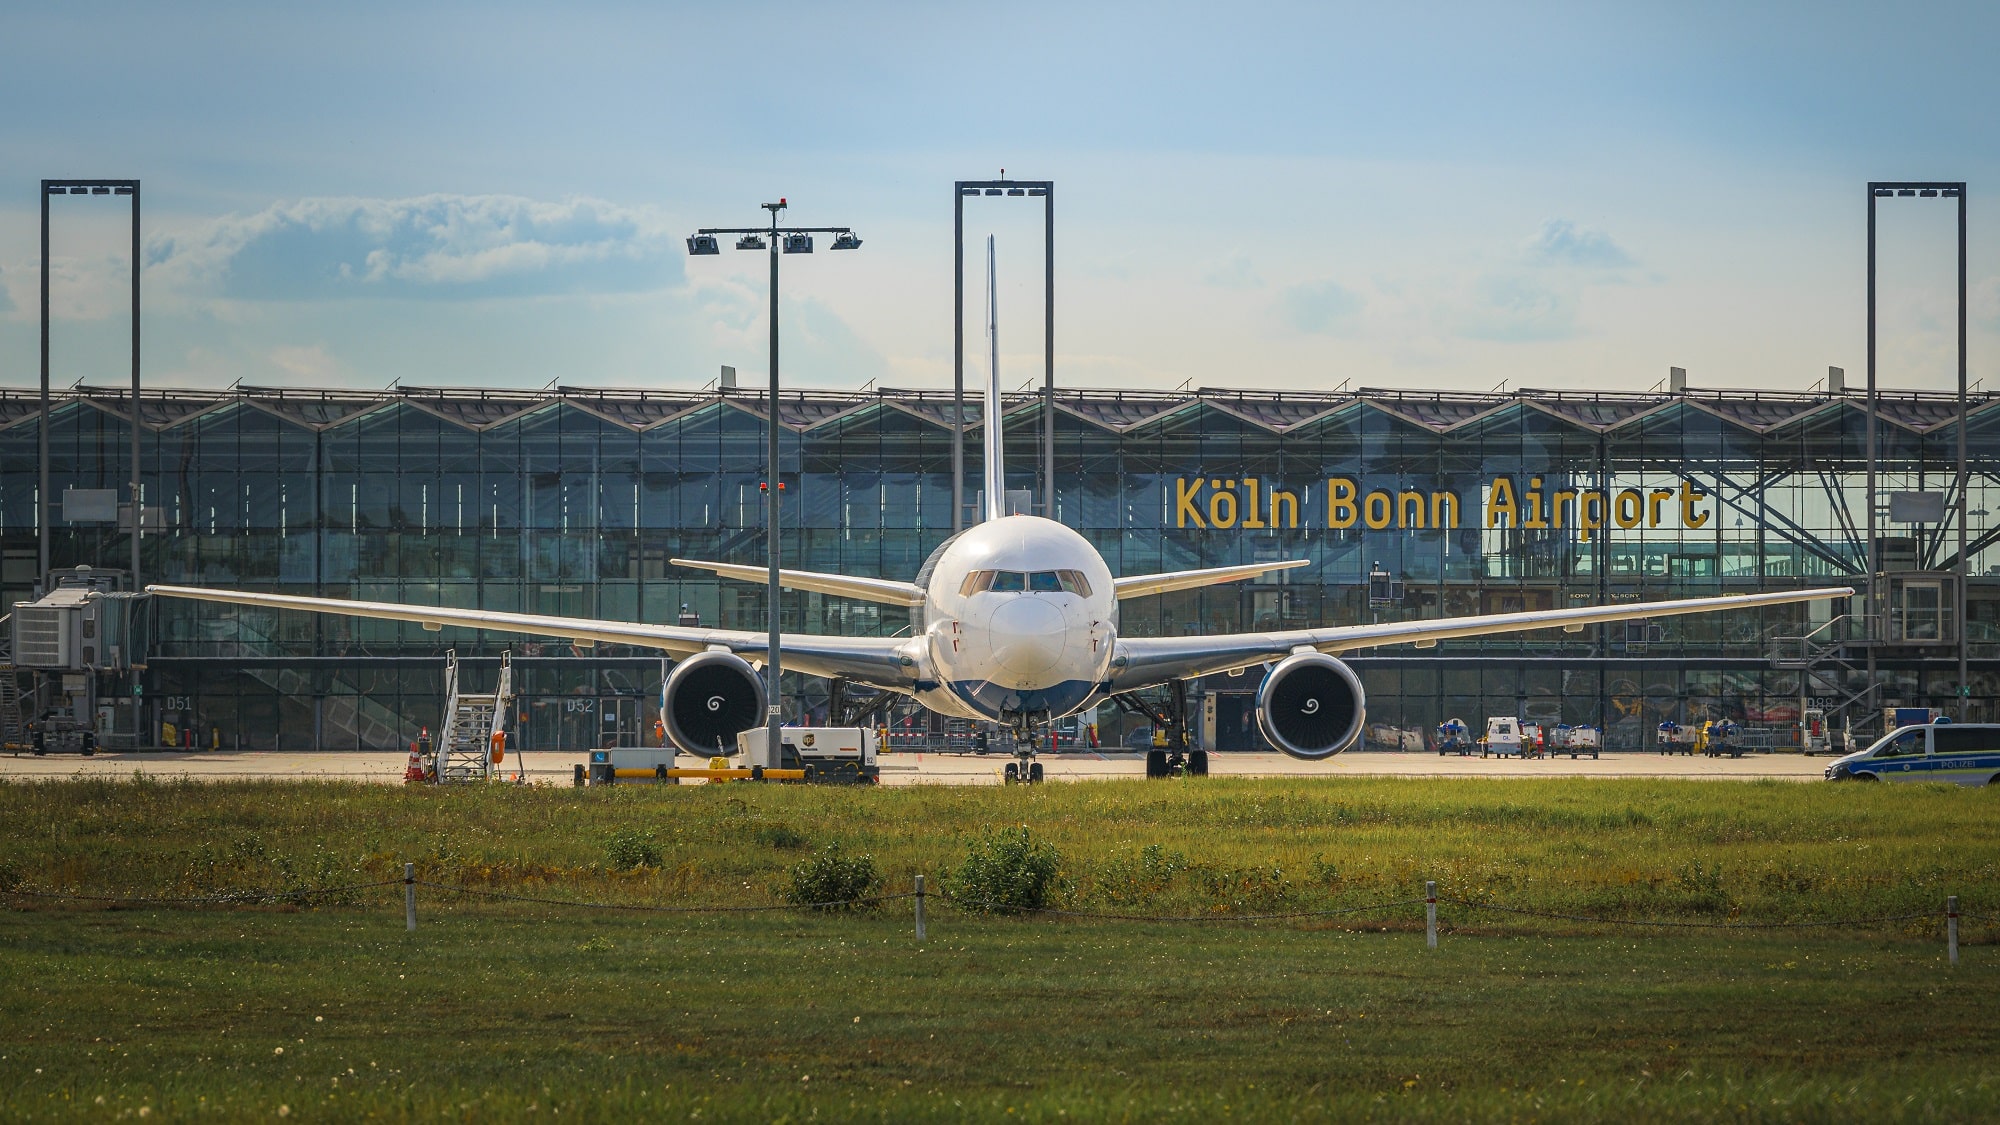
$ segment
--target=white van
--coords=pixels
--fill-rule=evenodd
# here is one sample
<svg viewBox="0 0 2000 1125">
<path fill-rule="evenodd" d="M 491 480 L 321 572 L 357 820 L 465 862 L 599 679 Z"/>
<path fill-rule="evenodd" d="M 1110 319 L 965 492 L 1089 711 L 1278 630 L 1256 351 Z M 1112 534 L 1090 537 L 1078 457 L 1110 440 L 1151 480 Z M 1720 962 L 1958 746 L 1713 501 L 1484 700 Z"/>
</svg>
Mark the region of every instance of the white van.
<svg viewBox="0 0 2000 1125">
<path fill-rule="evenodd" d="M 1972 786 L 2000 783 L 2000 724 L 1955 724 L 1942 721 L 1929 724 L 1897 728 L 1866 749 L 1835 760 L 1824 772 L 1828 780 L 1940 781 Z"/>
<path fill-rule="evenodd" d="M 1522 755 L 1524 751 L 1522 723 L 1512 716 L 1488 717 L 1485 736 L 1480 740 L 1482 758 L 1494 755 L 1503 757 Z"/>
</svg>

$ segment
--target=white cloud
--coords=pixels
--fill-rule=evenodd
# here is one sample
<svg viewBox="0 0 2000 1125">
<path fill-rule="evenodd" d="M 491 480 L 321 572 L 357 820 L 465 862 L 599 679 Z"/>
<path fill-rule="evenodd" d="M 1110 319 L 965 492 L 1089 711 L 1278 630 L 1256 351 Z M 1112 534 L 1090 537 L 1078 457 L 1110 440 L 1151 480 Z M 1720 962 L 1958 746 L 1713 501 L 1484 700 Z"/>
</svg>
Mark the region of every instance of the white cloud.
<svg viewBox="0 0 2000 1125">
<path fill-rule="evenodd" d="M 1214 287 L 1232 290 L 1260 289 L 1266 283 L 1257 272 L 1249 256 L 1239 253 L 1212 267 L 1203 275 L 1202 283 Z"/>
<path fill-rule="evenodd" d="M 587 199 L 547 202 L 508 196 L 431 195 L 404 199 L 314 198 L 278 204 L 254 214 L 225 216 L 191 232 L 155 238 L 147 246 L 148 273 L 191 294 L 201 292 L 239 300 L 306 300 L 365 297 L 466 299 L 653 290 L 677 283 L 682 275 L 678 237 L 658 214 Z"/>
<path fill-rule="evenodd" d="M 1575 296 L 1523 276 L 1489 275 L 1478 280 L 1473 286 L 1466 307 L 1461 310 L 1460 334 L 1471 338 L 1498 341 L 1540 341 L 1564 339 L 1576 335 Z"/>
<path fill-rule="evenodd" d="M 1985 279 L 1976 285 L 1968 295 L 1968 312 L 1971 317 L 1991 328 L 2000 330 L 2000 275 Z"/>
<path fill-rule="evenodd" d="M 1289 286 L 1279 299 L 1285 321 L 1301 333 L 1336 334 L 1351 326 L 1365 303 L 1360 296 L 1331 280 L 1324 280 Z"/>
<path fill-rule="evenodd" d="M 332 356 L 325 344 L 315 344 L 310 346 L 298 345 L 279 346 L 270 350 L 268 357 L 271 364 L 285 373 L 305 380 L 330 380 L 339 372 L 339 364 Z"/>
<path fill-rule="evenodd" d="M 1527 245 L 1526 256 L 1531 264 L 1599 269 L 1618 269 L 1635 265 L 1633 258 L 1604 232 L 1578 226 L 1569 219 L 1550 219 Z"/>
</svg>

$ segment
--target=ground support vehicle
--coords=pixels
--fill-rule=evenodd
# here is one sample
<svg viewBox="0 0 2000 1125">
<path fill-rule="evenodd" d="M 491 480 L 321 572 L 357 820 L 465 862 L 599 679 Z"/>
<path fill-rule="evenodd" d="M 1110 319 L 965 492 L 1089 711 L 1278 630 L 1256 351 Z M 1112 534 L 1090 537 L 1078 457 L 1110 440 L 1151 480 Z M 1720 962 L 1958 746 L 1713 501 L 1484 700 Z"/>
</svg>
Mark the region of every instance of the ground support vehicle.
<svg viewBox="0 0 2000 1125">
<path fill-rule="evenodd" d="M 1833 761 L 1824 772 L 1827 780 L 1941 782 L 1972 786 L 2000 784 L 2000 724 L 1955 724 L 1942 720 L 1922 725 L 1897 728 L 1865 749 Z"/>
<path fill-rule="evenodd" d="M 1659 753 L 1665 755 L 1680 754 L 1691 755 L 1695 752 L 1696 728 L 1667 721 L 1661 723 L 1656 732 L 1656 745 Z"/>
<path fill-rule="evenodd" d="M 1520 721 L 1512 716 L 1488 717 L 1485 733 L 1480 740 L 1480 752 L 1482 758 L 1490 756 L 1525 756 L 1526 745 Z"/>
<path fill-rule="evenodd" d="M 1704 756 L 1742 758 L 1747 749 L 1741 737 L 1741 728 L 1734 722 L 1724 719 L 1704 723 L 1698 736 L 1697 747 Z"/>
<path fill-rule="evenodd" d="M 1584 753 L 1595 759 L 1600 757 L 1603 740 L 1602 729 L 1586 725 L 1566 725 L 1557 725 L 1550 738 L 1550 756 L 1566 752 L 1573 761 Z"/>
<path fill-rule="evenodd" d="M 1435 741 L 1440 756 L 1455 753 L 1467 757 L 1477 749 L 1477 745 L 1465 723 L 1457 718 L 1451 718 L 1437 727 Z"/>
</svg>

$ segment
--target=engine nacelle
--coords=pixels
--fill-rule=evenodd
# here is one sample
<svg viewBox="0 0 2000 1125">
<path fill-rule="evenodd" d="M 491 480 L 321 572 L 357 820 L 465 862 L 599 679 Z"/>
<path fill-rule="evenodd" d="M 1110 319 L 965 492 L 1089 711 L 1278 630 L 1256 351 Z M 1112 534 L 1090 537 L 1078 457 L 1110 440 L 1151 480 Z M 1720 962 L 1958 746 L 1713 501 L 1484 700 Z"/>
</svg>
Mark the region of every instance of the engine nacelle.
<svg viewBox="0 0 2000 1125">
<path fill-rule="evenodd" d="M 763 683 L 749 663 L 736 654 L 720 651 L 707 651 L 678 662 L 667 679 L 662 692 L 664 727 L 670 741 L 681 751 L 700 757 L 735 754 L 738 734 L 764 723 L 766 699 Z"/>
<path fill-rule="evenodd" d="M 1356 674 L 1345 663 L 1319 652 L 1296 653 L 1275 666 L 1261 685 L 1256 698 L 1256 718 L 1262 733 L 1272 744 L 1291 757 L 1306 760 L 1323 760 L 1349 748 L 1361 739 L 1365 718 L 1365 691 Z"/>
</svg>

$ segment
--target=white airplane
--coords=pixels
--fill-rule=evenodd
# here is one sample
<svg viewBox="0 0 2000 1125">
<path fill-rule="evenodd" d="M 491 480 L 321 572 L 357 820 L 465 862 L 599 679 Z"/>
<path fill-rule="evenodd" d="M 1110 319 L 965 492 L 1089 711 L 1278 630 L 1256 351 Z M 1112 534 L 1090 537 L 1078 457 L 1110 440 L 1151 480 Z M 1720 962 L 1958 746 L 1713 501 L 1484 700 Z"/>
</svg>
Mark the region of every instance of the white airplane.
<svg viewBox="0 0 2000 1125">
<path fill-rule="evenodd" d="M 1555 627 L 1578 633 L 1585 625 L 1852 596 L 1844 587 L 1592 607 L 1209 636 L 1121 637 L 1117 606 L 1127 599 L 1240 580 L 1309 563 L 1297 560 L 1114 578 L 1099 552 L 1075 530 L 1042 516 L 1004 514 L 999 390 L 989 242 L 989 329 L 994 341 L 984 408 L 985 519 L 941 543 L 911 582 L 781 569 L 782 587 L 908 607 L 913 636 L 872 638 L 787 633 L 778 638 L 784 668 L 809 675 L 836 678 L 903 695 L 942 715 L 1009 724 L 1023 736 L 1007 780 L 1040 781 L 1032 734 L 1038 727 L 1115 697 L 1192 678 L 1268 665 L 1256 697 L 1256 719 L 1264 736 L 1286 755 L 1322 760 L 1353 746 L 1364 732 L 1365 694 L 1358 675 L 1337 657 L 1351 651 L 1401 643 L 1433 648 L 1439 640 Z M 762 723 L 767 700 L 758 671 L 769 646 L 767 633 L 151 584 L 147 592 L 164 596 L 419 623 L 431 631 L 453 626 L 647 647 L 681 656 L 662 690 L 664 728 L 679 750 L 700 756 L 734 752 L 737 734 Z M 673 563 L 755 583 L 769 580 L 764 566 L 674 559 Z M 1148 757 L 1149 777 L 1184 764 L 1192 773 L 1206 773 L 1206 754 L 1175 751 L 1172 762 L 1159 750 Z"/>
</svg>

